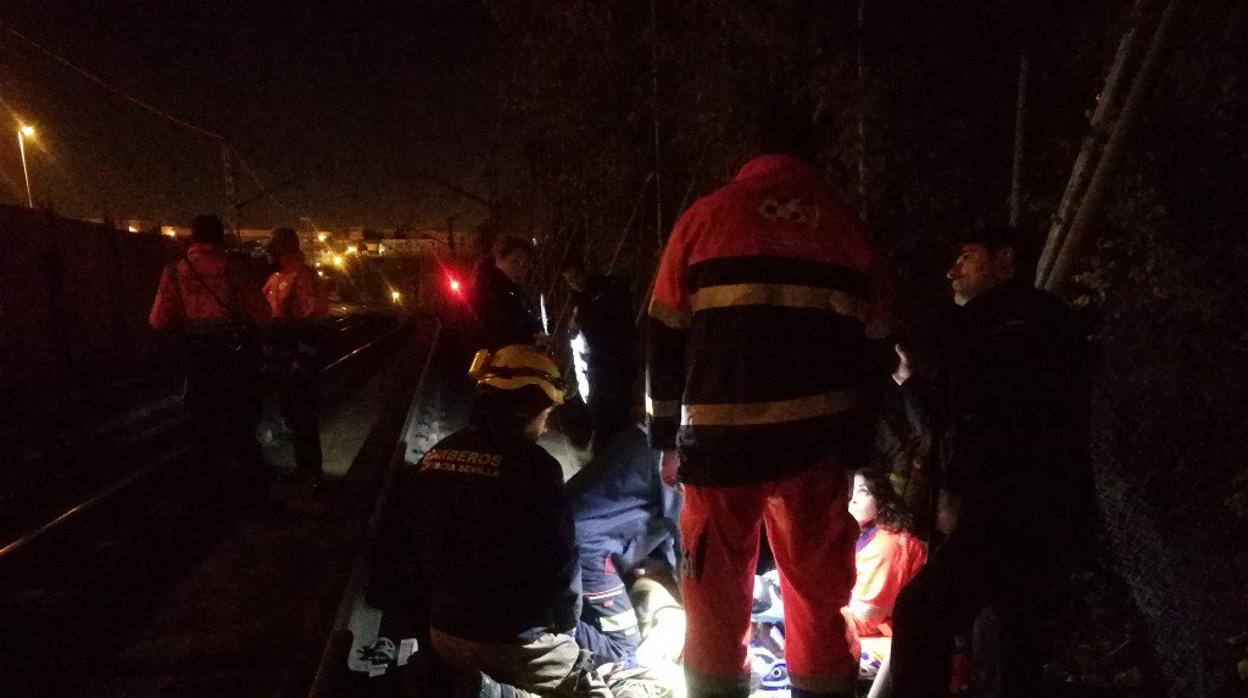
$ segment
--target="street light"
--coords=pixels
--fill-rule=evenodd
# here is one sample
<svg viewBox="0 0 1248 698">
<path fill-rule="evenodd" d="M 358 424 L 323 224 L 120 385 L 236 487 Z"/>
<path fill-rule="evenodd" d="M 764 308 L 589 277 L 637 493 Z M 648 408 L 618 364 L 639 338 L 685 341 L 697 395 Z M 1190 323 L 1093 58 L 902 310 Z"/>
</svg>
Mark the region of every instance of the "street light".
<svg viewBox="0 0 1248 698">
<path fill-rule="evenodd" d="M 24 144 L 25 138 L 33 137 L 35 134 L 35 129 L 31 126 L 27 125 L 23 125 L 18 128 L 17 133 L 22 162 L 26 188 L 28 199 L 28 207 L 33 209 L 33 200 L 27 163 Z"/>
</svg>

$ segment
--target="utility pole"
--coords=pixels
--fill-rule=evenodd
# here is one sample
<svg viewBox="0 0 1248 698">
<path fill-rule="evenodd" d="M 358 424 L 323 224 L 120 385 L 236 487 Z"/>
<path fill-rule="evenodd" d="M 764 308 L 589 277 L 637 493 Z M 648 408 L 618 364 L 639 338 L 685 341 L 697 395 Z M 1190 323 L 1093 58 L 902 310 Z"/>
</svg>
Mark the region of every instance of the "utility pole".
<svg viewBox="0 0 1248 698">
<path fill-rule="evenodd" d="M 1165 7 L 1139 69 L 1131 85 L 1118 118 L 1089 182 L 1088 187 L 1062 242 L 1043 281 L 1045 290 L 1055 290 L 1063 286 L 1071 275 L 1095 216 L 1099 213 L 1101 204 L 1107 194 L 1113 172 L 1123 157 L 1125 142 L 1140 109 L 1164 65 L 1164 59 L 1180 15 L 1187 5 L 1183 0 L 1167 0 Z"/>
<path fill-rule="evenodd" d="M 660 130 L 660 114 L 658 68 L 657 0 L 651 0 L 650 7 L 652 40 L 651 51 L 651 71 L 653 110 L 653 129 L 655 165 L 654 169 L 656 196 L 656 237 L 661 254 L 664 241 L 663 194 L 661 172 L 662 168 Z"/>
<path fill-rule="evenodd" d="M 1009 226 L 1015 229 L 1019 224 L 1022 196 L 1022 186 L 1023 164 L 1026 141 L 1026 122 L 1028 103 L 1029 58 L 1027 49 L 1023 48 L 1020 54 L 1019 63 L 1015 127 L 1014 151 L 1009 206 Z"/>
<path fill-rule="evenodd" d="M 456 256 L 457 250 L 454 234 L 454 221 L 459 216 L 452 214 L 448 215 L 446 224 L 447 228 L 447 241 L 449 249 L 452 256 Z"/>
<path fill-rule="evenodd" d="M 867 218 L 867 151 L 865 83 L 865 51 L 866 33 L 865 14 L 866 0 L 859 0 L 857 8 L 857 49 L 856 62 L 859 97 L 859 105 L 857 117 L 857 131 L 859 151 L 857 161 L 858 175 L 857 179 L 858 207 L 859 216 L 865 222 Z"/>
<path fill-rule="evenodd" d="M 222 149 L 224 184 L 225 189 L 226 227 L 234 236 L 238 237 L 238 209 L 236 203 L 236 196 L 230 148 L 228 144 L 223 144 Z"/>
<path fill-rule="evenodd" d="M 28 198 L 28 208 L 33 208 L 33 199 L 24 144 L 26 136 L 34 135 L 34 131 L 33 127 L 27 126 L 20 126 L 17 133 L 27 196 Z"/>
</svg>

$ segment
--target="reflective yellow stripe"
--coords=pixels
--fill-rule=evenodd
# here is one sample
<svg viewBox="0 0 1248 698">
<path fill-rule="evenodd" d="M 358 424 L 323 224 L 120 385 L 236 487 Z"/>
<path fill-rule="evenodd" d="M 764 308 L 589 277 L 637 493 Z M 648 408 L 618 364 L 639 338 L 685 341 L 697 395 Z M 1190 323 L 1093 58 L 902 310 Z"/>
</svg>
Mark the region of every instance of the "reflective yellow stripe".
<svg viewBox="0 0 1248 698">
<path fill-rule="evenodd" d="M 691 314 L 688 312 L 669 307 L 661 303 L 656 299 L 652 299 L 648 312 L 649 316 L 664 325 L 674 329 L 685 329 L 689 327 L 690 323 Z"/>
<path fill-rule="evenodd" d="M 793 673 L 790 669 L 789 676 L 791 685 L 796 688 L 815 693 L 842 693 L 851 694 L 855 687 L 856 671 L 853 675 L 845 676 L 812 676 Z"/>
<path fill-rule="evenodd" d="M 755 305 L 761 305 L 829 310 L 865 322 L 868 315 L 868 302 L 843 292 L 822 287 L 782 284 L 745 283 L 737 284 L 712 286 L 696 290 L 691 297 L 691 306 L 695 312 L 708 309 Z"/>
<path fill-rule="evenodd" d="M 630 610 L 611 616 L 602 617 L 598 619 L 600 629 L 605 632 L 612 632 L 625 631 L 638 626 L 638 622 L 634 610 Z"/>
<path fill-rule="evenodd" d="M 857 390 L 844 390 L 789 400 L 770 402 L 726 404 L 696 404 L 683 406 L 681 424 L 688 426 L 718 426 L 775 424 L 841 413 L 853 407 L 860 397 Z"/>
<path fill-rule="evenodd" d="M 681 404 L 679 400 L 653 400 L 648 394 L 645 398 L 645 407 L 647 415 L 655 418 L 675 418 L 680 416 L 680 408 Z"/>
</svg>

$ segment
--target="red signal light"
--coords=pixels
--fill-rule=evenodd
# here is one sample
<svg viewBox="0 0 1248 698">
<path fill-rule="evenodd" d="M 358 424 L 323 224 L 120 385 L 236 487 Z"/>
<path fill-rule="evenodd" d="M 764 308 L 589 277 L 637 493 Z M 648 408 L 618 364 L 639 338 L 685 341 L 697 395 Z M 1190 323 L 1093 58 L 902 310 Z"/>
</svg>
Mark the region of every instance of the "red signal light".
<svg viewBox="0 0 1248 698">
<path fill-rule="evenodd" d="M 461 282 L 456 278 L 452 276 L 448 276 L 448 285 L 451 291 L 457 294 L 461 294 Z"/>
</svg>

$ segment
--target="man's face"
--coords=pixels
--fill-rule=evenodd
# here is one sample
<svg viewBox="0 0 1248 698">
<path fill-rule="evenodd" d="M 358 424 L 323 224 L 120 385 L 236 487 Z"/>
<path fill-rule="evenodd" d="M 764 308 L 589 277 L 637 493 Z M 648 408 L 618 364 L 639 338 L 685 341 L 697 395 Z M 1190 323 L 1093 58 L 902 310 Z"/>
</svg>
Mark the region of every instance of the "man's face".
<svg viewBox="0 0 1248 698">
<path fill-rule="evenodd" d="M 1014 254 L 1012 249 L 1004 248 L 994 251 L 982 245 L 976 244 L 968 244 L 962 246 L 954 263 L 947 273 L 947 277 L 950 281 L 955 303 L 961 306 L 1012 277 L 1014 272 L 1013 266 Z"/>
<path fill-rule="evenodd" d="M 577 292 L 584 292 L 588 282 L 588 274 L 586 270 L 580 267 L 570 267 L 562 272 L 562 276 L 569 288 Z"/>
<path fill-rule="evenodd" d="M 530 265 L 530 255 L 522 251 L 515 251 L 504 257 L 496 259 L 495 263 L 499 270 L 515 283 L 523 283 L 527 276 Z"/>
</svg>

